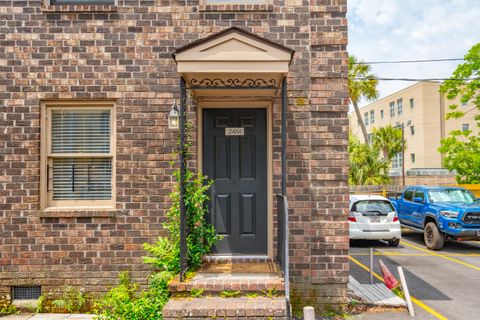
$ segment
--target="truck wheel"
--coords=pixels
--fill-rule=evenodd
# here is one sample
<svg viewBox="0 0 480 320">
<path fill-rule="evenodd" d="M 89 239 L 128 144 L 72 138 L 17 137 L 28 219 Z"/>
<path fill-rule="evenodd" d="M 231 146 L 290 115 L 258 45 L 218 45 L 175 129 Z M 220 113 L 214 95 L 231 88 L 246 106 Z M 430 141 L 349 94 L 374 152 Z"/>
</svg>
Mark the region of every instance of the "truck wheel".
<svg viewBox="0 0 480 320">
<path fill-rule="evenodd" d="M 435 222 L 430 222 L 426 224 L 424 232 L 424 240 L 426 245 L 428 249 L 433 250 L 438 250 L 444 247 L 445 235 L 439 231 L 437 226 Z"/>
<path fill-rule="evenodd" d="M 398 247 L 400 242 L 400 239 L 394 239 L 392 240 L 388 240 L 388 245 L 392 247 Z"/>
</svg>

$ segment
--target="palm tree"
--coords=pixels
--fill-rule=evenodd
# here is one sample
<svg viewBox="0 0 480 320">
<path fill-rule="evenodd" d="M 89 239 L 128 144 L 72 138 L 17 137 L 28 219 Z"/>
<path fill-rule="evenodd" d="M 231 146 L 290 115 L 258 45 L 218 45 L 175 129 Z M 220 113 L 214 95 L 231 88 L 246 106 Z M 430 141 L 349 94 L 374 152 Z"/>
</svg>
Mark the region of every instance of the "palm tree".
<svg viewBox="0 0 480 320">
<path fill-rule="evenodd" d="M 391 161 L 395 155 L 402 151 L 403 148 L 402 133 L 401 129 L 393 127 L 390 125 L 378 129 L 376 128 L 373 129 L 373 135 L 372 140 L 375 147 L 379 149 L 382 153 L 384 158 Z"/>
<path fill-rule="evenodd" d="M 359 110 L 358 103 L 362 98 L 369 100 L 378 99 L 379 93 L 377 89 L 378 81 L 374 75 L 370 73 L 372 67 L 357 60 L 355 56 L 351 55 L 349 58 L 348 81 L 349 93 L 350 100 L 354 107 L 359 123 L 360 123 L 365 143 L 369 142 L 368 141 L 367 131 Z"/>
<path fill-rule="evenodd" d="M 355 136 L 350 136 L 349 141 L 349 163 L 350 167 L 349 176 L 349 183 L 352 185 L 378 185 L 387 183 L 391 180 L 388 175 L 388 171 L 390 166 L 388 159 L 381 158 L 379 155 L 379 149 L 374 146 L 367 143 L 361 143 Z"/>
</svg>

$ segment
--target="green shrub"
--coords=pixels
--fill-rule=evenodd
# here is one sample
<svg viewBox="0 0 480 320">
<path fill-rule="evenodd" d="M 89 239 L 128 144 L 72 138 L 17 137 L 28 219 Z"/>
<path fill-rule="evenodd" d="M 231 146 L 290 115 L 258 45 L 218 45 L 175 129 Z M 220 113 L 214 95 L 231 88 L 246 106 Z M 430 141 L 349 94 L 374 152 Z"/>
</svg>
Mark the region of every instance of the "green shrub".
<svg viewBox="0 0 480 320">
<path fill-rule="evenodd" d="M 78 313 L 84 311 L 87 303 L 87 299 L 85 293 L 81 290 L 77 289 L 72 286 L 65 286 L 64 291 L 63 289 L 62 297 L 53 301 L 53 305 L 57 308 L 61 309 L 69 313 Z"/>
<path fill-rule="evenodd" d="M 122 319 L 125 320 L 139 320 L 162 319 L 161 312 L 169 297 L 167 286 L 173 274 L 158 273 L 153 278 L 148 290 L 139 291 L 139 283 L 132 283 L 129 272 L 125 271 L 119 274 L 119 285 L 113 288 L 95 304 L 95 313 L 99 314 L 99 319 L 106 320 Z"/>
<path fill-rule="evenodd" d="M 187 258 L 189 267 L 194 270 L 200 267 L 202 262 L 202 258 L 205 254 L 209 253 L 213 245 L 217 243 L 220 237 L 216 232 L 212 224 L 206 223 L 205 218 L 208 211 L 205 204 L 208 199 L 207 192 L 210 187 L 212 182 L 208 181 L 206 177 L 196 174 L 189 170 L 186 170 L 185 177 L 186 192 L 185 192 L 186 218 L 187 229 L 189 230 L 187 238 Z M 157 241 L 153 244 L 144 244 L 144 249 L 151 254 L 144 258 L 144 262 L 152 265 L 162 271 L 169 271 L 177 273 L 180 271 L 179 249 L 180 237 L 180 196 L 179 183 L 176 188 L 170 195 L 172 201 L 172 205 L 166 215 L 167 220 L 164 224 L 164 228 L 169 232 L 169 237 L 159 237 Z M 175 170 L 174 175 L 177 181 L 180 181 L 180 170 Z"/>
<path fill-rule="evenodd" d="M 4 303 L 6 304 L 0 304 L 0 316 L 17 313 L 19 313 L 19 312 L 15 306 L 9 303 Z"/>
</svg>

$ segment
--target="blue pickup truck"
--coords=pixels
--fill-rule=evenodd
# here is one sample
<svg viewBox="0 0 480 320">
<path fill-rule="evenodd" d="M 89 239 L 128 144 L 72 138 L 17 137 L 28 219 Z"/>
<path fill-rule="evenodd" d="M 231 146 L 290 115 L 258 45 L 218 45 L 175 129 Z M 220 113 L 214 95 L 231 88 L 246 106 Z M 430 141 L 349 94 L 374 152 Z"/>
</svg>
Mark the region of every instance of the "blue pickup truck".
<svg viewBox="0 0 480 320">
<path fill-rule="evenodd" d="M 416 186 L 409 186 L 398 196 L 390 199 L 396 208 L 398 213 L 399 220 L 403 226 L 423 231 L 426 247 L 432 250 L 438 250 L 443 247 L 445 239 L 452 239 L 460 241 L 473 240 L 480 240 L 480 201 L 469 191 L 463 188 L 455 187 L 438 187 Z"/>
</svg>

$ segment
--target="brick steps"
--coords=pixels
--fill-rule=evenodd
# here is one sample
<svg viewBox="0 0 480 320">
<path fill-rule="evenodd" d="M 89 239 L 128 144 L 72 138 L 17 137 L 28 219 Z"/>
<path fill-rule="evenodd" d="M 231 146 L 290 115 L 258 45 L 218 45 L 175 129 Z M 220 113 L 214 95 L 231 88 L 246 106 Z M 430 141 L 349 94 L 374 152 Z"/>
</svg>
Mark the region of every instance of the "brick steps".
<svg viewBox="0 0 480 320">
<path fill-rule="evenodd" d="M 194 289 L 198 290 L 202 290 L 206 293 L 219 296 L 222 291 L 240 291 L 244 293 L 251 292 L 274 291 L 279 294 L 284 294 L 284 281 L 283 277 L 276 275 L 230 275 L 208 274 L 202 273 L 185 282 L 180 282 L 176 279 L 170 282 L 169 289 L 172 295 L 184 295 Z"/>
<path fill-rule="evenodd" d="M 286 306 L 285 297 L 278 297 L 268 298 L 264 297 L 252 298 L 245 297 L 231 298 L 209 297 L 203 298 L 172 298 L 163 309 L 163 316 L 164 320 L 183 319 L 226 318 L 234 319 L 251 318 L 259 318 L 286 319 Z"/>
</svg>

